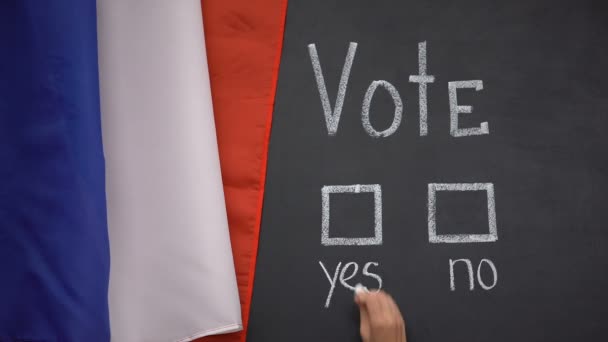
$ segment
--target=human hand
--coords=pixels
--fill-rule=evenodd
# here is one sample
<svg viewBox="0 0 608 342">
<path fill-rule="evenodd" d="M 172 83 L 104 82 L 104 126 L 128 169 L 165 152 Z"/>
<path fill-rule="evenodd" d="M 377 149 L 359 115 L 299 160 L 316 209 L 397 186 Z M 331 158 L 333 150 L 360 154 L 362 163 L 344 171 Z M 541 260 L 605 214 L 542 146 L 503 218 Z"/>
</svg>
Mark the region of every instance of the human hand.
<svg viewBox="0 0 608 342">
<path fill-rule="evenodd" d="M 363 342 L 406 342 L 405 325 L 403 318 L 397 306 L 392 297 L 383 291 L 373 292 L 358 291 L 355 297 L 355 301 L 359 307 L 360 311 L 360 332 Z"/>
</svg>

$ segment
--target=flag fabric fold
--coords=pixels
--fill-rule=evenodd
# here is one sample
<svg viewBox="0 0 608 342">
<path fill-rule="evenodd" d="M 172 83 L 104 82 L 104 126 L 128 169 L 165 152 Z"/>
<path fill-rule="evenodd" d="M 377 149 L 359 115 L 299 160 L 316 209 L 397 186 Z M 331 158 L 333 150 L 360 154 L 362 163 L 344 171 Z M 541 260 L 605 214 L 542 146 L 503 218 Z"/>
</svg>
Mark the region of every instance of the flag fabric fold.
<svg viewBox="0 0 608 342">
<path fill-rule="evenodd" d="M 52 342 L 95 341 L 104 342 L 110 339 L 107 292 L 110 261 L 106 220 L 104 168 L 100 121 L 97 52 L 96 11 L 95 0 L 61 0 L 53 1 L 7 0 L 0 3 L 0 294 L 0 341 L 37 341 Z"/>
<path fill-rule="evenodd" d="M 287 4 L 287 0 L 231 0 L 227 1 L 202 1 L 213 96 L 213 101 L 230 230 L 241 302 L 244 330 L 237 333 L 206 337 L 201 341 L 245 342 L 253 289 L 264 194 L 268 148 L 282 46 Z"/>
<path fill-rule="evenodd" d="M 112 262 L 109 293 L 112 342 L 148 342 L 189 341 L 199 337 L 241 329 L 241 313 L 228 231 L 210 91 L 200 2 L 196 0 L 165 1 L 106 0 L 98 2 L 99 55 L 102 121 L 106 166 L 108 221 Z"/>
</svg>

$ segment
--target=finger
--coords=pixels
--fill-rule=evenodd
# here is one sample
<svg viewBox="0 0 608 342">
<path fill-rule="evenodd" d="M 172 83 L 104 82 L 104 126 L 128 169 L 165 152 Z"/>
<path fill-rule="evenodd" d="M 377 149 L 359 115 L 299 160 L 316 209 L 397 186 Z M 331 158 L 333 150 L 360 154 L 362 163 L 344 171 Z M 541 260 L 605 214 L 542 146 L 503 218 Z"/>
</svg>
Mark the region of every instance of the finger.
<svg viewBox="0 0 608 342">
<path fill-rule="evenodd" d="M 387 294 L 386 297 L 386 304 L 389 311 L 392 316 L 401 320 L 401 315 L 399 310 L 394 300 L 391 296 Z"/>
<path fill-rule="evenodd" d="M 370 315 L 367 306 L 365 303 L 361 303 L 363 304 L 359 305 L 360 317 L 361 325 L 368 325 L 369 323 Z"/>
<path fill-rule="evenodd" d="M 362 322 L 363 322 L 364 317 L 367 320 L 369 316 L 369 310 L 367 306 L 367 303 L 369 295 L 368 293 L 361 292 L 355 294 L 355 302 L 358 306 L 361 314 Z"/>
<path fill-rule="evenodd" d="M 376 293 L 370 293 L 366 296 L 365 300 L 365 304 L 368 310 L 369 316 L 373 319 L 381 319 L 384 315 L 383 303 L 382 296 L 380 292 Z"/>
<path fill-rule="evenodd" d="M 366 299 L 369 293 L 365 292 L 355 292 L 355 294 L 354 299 L 356 304 L 360 306 L 365 304 Z"/>
<path fill-rule="evenodd" d="M 370 337 L 370 332 L 371 334 L 370 327 L 371 323 L 367 305 L 368 293 L 356 293 L 355 297 L 355 301 L 359 307 L 360 315 L 360 332 L 363 342 L 369 341 Z"/>
<path fill-rule="evenodd" d="M 405 342 L 405 337 L 404 322 L 399 310 L 394 300 L 390 295 L 386 293 L 382 293 L 381 298 L 383 306 L 384 318 L 383 317 L 384 322 L 394 335 L 397 342 Z"/>
<path fill-rule="evenodd" d="M 382 314 L 381 318 L 387 322 L 390 322 L 393 318 L 393 309 L 391 304 L 392 300 L 390 296 L 385 292 L 381 291 L 377 293 L 379 305 L 381 308 L 381 312 Z"/>
<path fill-rule="evenodd" d="M 405 329 L 405 323 L 401 313 L 395 301 L 391 296 L 387 294 L 386 299 L 387 297 L 387 304 L 390 310 L 391 317 L 391 321 L 395 323 L 395 329 L 396 329 L 395 333 L 397 334 L 399 342 L 406 342 Z"/>
<path fill-rule="evenodd" d="M 399 333 L 401 337 L 400 340 L 402 342 L 406 342 L 407 338 L 406 337 L 406 327 L 405 322 L 402 316 L 401 318 L 401 324 L 400 331 Z"/>
</svg>

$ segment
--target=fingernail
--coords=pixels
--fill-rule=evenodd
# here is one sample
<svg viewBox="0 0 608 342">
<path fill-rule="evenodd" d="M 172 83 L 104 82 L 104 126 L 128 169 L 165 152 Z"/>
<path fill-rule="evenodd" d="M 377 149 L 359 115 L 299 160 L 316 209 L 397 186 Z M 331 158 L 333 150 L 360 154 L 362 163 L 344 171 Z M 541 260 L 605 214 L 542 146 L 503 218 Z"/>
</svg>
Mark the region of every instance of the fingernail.
<svg viewBox="0 0 608 342">
<path fill-rule="evenodd" d="M 367 288 L 361 284 L 359 282 L 355 287 L 355 295 L 361 294 L 364 293 L 369 292 Z"/>
</svg>

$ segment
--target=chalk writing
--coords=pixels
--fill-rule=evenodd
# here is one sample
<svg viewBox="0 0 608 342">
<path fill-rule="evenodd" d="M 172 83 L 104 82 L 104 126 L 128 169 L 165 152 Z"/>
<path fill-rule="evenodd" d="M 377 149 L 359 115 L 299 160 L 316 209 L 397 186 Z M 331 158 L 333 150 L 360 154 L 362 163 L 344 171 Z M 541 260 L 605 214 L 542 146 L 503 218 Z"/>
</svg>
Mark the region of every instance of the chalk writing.
<svg viewBox="0 0 608 342">
<path fill-rule="evenodd" d="M 497 269 L 492 261 L 488 259 L 482 259 L 478 265 L 476 275 L 477 273 L 477 280 L 480 286 L 486 291 L 490 290 L 496 286 L 498 279 L 498 274 Z M 469 290 L 473 291 L 475 286 L 474 277 L 473 267 L 472 263 L 470 259 L 459 259 L 455 260 L 449 259 L 450 287 L 451 292 L 456 290 L 454 270 L 455 263 L 461 262 L 465 264 L 468 276 L 469 282 Z M 488 265 L 492 271 L 492 275 L 493 279 L 492 285 L 488 285 L 482 280 L 481 273 L 481 268 L 484 263 Z"/>
<path fill-rule="evenodd" d="M 364 96 L 361 111 L 361 119 L 364 130 L 372 137 L 377 138 L 390 136 L 397 131 L 404 116 L 404 108 L 402 99 L 397 89 L 389 82 L 385 80 L 376 80 L 371 82 Z M 334 108 L 332 109 L 328 94 L 325 80 L 315 44 L 309 44 L 308 49 L 325 119 L 328 135 L 332 136 L 336 135 L 343 106 L 350 75 L 358 44 L 354 42 L 350 42 L 340 79 Z M 460 137 L 489 134 L 489 122 L 482 122 L 479 127 L 459 128 L 459 114 L 472 113 L 474 107 L 467 105 L 458 105 L 457 89 L 471 88 L 479 91 L 483 89 L 483 80 L 465 80 L 448 82 L 450 115 L 450 134 L 454 137 Z M 418 43 L 418 75 L 409 75 L 409 82 L 418 83 L 419 101 L 419 124 L 420 136 L 426 136 L 428 132 L 428 83 L 435 83 L 435 76 L 427 74 L 427 41 Z M 392 125 L 388 128 L 380 132 L 374 128 L 370 121 L 370 111 L 371 101 L 376 90 L 380 86 L 385 88 L 390 94 L 395 106 Z"/>
<path fill-rule="evenodd" d="M 374 262 L 369 262 L 364 265 L 362 273 L 366 276 L 370 277 L 374 279 L 378 282 L 377 290 L 378 288 L 378 290 L 382 288 L 382 278 L 377 274 L 373 273 L 369 271 L 369 267 L 372 266 L 378 267 L 380 263 Z"/>
<path fill-rule="evenodd" d="M 429 242 L 434 243 L 463 243 L 486 242 L 493 242 L 498 240 L 495 205 L 494 191 L 494 187 L 492 183 L 432 183 L 428 185 L 428 228 Z M 485 190 L 487 194 L 487 200 L 488 222 L 489 230 L 488 234 L 437 234 L 436 219 L 436 192 L 441 191 L 483 191 Z"/>
<path fill-rule="evenodd" d="M 338 263 L 332 277 L 321 260 L 318 262 L 329 282 L 330 286 L 324 307 L 329 308 L 338 280 L 344 288 L 350 291 L 356 292 L 358 288 L 364 288 L 367 292 L 367 287 L 363 286 L 359 283 L 354 286 L 348 283 L 348 281 L 356 277 L 359 269 L 358 263 L 354 262 L 347 262 L 342 269 L 342 262 L 338 262 Z M 379 262 L 367 262 L 363 267 L 362 275 L 366 277 L 371 278 L 377 281 L 378 285 L 374 288 L 376 292 L 382 289 L 382 278 L 378 274 L 369 271 L 370 266 L 379 267 Z M 348 274 L 350 267 L 353 270 Z"/>
<path fill-rule="evenodd" d="M 356 275 L 358 271 L 358 267 L 357 263 L 353 262 L 350 262 L 345 265 L 340 274 L 340 282 L 344 287 L 353 291 L 355 291 L 355 287 L 348 284 L 347 281 L 351 279 Z M 353 266 L 354 268 L 352 272 L 349 276 L 345 276 L 345 275 L 347 271 L 350 266 Z"/>
<path fill-rule="evenodd" d="M 339 262 L 334 273 L 334 274 L 333 278 L 326 269 L 322 262 L 320 260 L 319 263 L 325 274 L 327 278 L 330 283 L 330 287 L 328 295 L 325 303 L 325 307 L 328 308 L 330 304 L 333 293 L 335 288 L 338 275 L 340 270 L 341 264 L 341 262 Z"/>
<path fill-rule="evenodd" d="M 477 270 L 477 278 L 478 282 L 483 289 L 485 290 L 489 290 L 495 287 L 497 283 L 498 279 L 498 275 L 497 270 L 494 264 L 491 260 L 487 259 L 482 259 L 479 264 Z M 493 276 L 493 282 L 491 286 L 486 285 L 482 279 L 481 274 L 481 267 L 484 262 L 491 268 Z"/>
<path fill-rule="evenodd" d="M 493 242 L 498 241 L 494 187 L 494 183 L 429 183 L 428 188 L 427 208 L 428 228 L 428 238 L 430 243 L 470 243 Z M 350 246 L 383 245 L 382 210 L 382 193 L 380 184 L 355 184 L 353 185 L 333 185 L 323 186 L 321 190 L 321 245 L 326 246 Z M 438 234 L 436 216 L 438 208 L 437 195 L 438 191 L 451 192 L 474 191 L 486 191 L 487 200 L 488 232 L 484 234 Z M 387 80 L 373 80 L 369 85 L 363 97 L 361 108 L 361 122 L 364 131 L 372 138 L 385 138 L 394 134 L 405 120 L 405 106 L 398 89 Z M 331 194 L 351 194 L 355 195 L 361 193 L 374 193 L 374 235 L 365 237 L 330 237 L 331 217 Z M 327 86 L 315 43 L 307 46 L 319 95 L 328 136 L 335 136 L 337 133 L 347 91 L 350 76 L 358 46 L 357 42 L 350 42 L 343 66 L 333 107 L 328 95 Z M 473 106 L 458 104 L 458 89 L 473 89 L 477 92 L 483 90 L 483 80 L 461 80 L 448 82 L 448 93 L 450 128 L 450 135 L 454 137 L 476 136 L 489 134 L 489 125 L 487 121 L 481 122 L 478 127 L 460 127 L 460 114 L 469 114 L 473 112 Z M 498 284 L 498 272 L 494 263 L 488 259 L 482 259 L 477 266 L 476 279 L 473 264 L 470 259 L 449 259 L 450 291 L 456 291 L 456 270 L 463 266 L 468 276 L 468 289 L 474 291 L 476 281 L 483 290 L 489 291 Z M 429 106 L 428 84 L 435 83 L 436 76 L 428 74 L 427 57 L 427 41 L 418 42 L 418 74 L 409 76 L 409 83 L 418 83 L 419 117 L 419 136 L 427 136 L 429 131 L 428 116 Z M 360 269 L 357 262 L 338 263 L 334 271 L 330 273 L 323 263 L 318 261 L 330 285 L 325 302 L 326 309 L 330 306 L 332 297 L 338 285 L 350 291 L 361 291 L 367 288 L 360 284 L 353 285 Z M 372 99 L 379 87 L 389 92 L 394 105 L 393 120 L 388 128 L 378 129 L 372 125 L 370 117 Z M 367 262 L 362 268 L 361 275 L 376 281 L 380 290 L 383 285 L 382 277 L 369 269 L 380 265 L 376 262 Z M 482 278 L 482 266 L 490 268 L 492 280 Z"/>
<path fill-rule="evenodd" d="M 388 82 L 383 80 L 378 80 L 371 83 L 364 97 L 362 108 L 362 123 L 365 131 L 372 137 L 387 137 L 393 134 L 398 128 L 402 119 L 403 106 L 401 98 L 398 92 L 394 86 Z M 381 86 L 387 90 L 393 99 L 395 108 L 393 121 L 390 127 L 383 131 L 376 131 L 371 124 L 369 116 L 370 107 L 372 98 L 378 86 Z"/>
<path fill-rule="evenodd" d="M 472 113 L 474 107 L 466 105 L 458 105 L 457 93 L 457 89 L 464 88 L 472 88 L 478 91 L 483 89 L 483 81 L 479 80 L 471 80 L 469 81 L 460 81 L 448 82 L 449 94 L 450 116 L 450 134 L 455 137 L 489 134 L 488 122 L 481 122 L 480 127 L 468 128 L 459 128 L 459 113 Z"/>
<path fill-rule="evenodd" d="M 309 53 L 323 108 L 328 134 L 331 136 L 336 135 L 346 92 L 349 78 L 357 47 L 357 43 L 351 42 L 347 53 L 340 80 L 334 109 L 332 110 L 321 66 L 315 44 L 308 45 Z"/>
<path fill-rule="evenodd" d="M 469 289 L 472 290 L 474 289 L 474 278 L 473 267 L 471 261 L 468 259 L 460 259 L 454 260 L 450 259 L 449 261 L 450 279 L 450 287 L 451 291 L 455 291 L 455 284 L 454 269 L 454 265 L 458 262 L 464 262 L 467 267 L 469 278 Z"/>
<path fill-rule="evenodd" d="M 409 78 L 409 82 L 415 83 L 419 83 L 419 112 L 420 136 L 425 136 L 428 134 L 427 113 L 428 109 L 427 100 L 427 83 L 434 83 L 434 76 L 425 74 L 427 73 L 427 65 L 426 42 L 427 41 L 418 43 L 418 53 L 419 75 L 411 75 Z"/>
<path fill-rule="evenodd" d="M 357 185 L 340 185 L 324 186 L 322 189 L 322 230 L 321 243 L 325 246 L 350 245 L 382 245 L 382 194 L 380 185 L 376 184 L 366 185 L 355 184 Z M 330 237 L 329 231 L 330 227 L 330 194 L 343 193 L 348 193 L 357 194 L 366 192 L 374 194 L 374 237 L 358 237 L 354 238 L 338 237 Z"/>
</svg>

